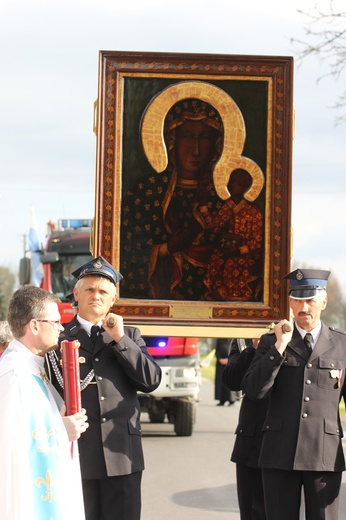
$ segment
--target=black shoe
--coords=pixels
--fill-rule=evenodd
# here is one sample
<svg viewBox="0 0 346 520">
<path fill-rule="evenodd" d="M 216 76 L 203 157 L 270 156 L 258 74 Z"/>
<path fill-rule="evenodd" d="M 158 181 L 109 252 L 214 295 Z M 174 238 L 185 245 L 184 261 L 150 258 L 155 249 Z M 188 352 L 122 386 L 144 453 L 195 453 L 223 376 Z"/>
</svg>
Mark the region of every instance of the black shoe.
<svg viewBox="0 0 346 520">
<path fill-rule="evenodd" d="M 220 402 L 216 405 L 219 406 L 224 406 L 225 402 Z"/>
</svg>

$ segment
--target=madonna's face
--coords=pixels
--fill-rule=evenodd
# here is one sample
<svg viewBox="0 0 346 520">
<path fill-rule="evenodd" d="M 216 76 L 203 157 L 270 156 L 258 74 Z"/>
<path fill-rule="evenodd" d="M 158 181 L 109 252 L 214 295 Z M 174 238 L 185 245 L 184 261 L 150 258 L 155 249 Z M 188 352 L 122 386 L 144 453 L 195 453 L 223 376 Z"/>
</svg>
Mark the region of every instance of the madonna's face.
<svg viewBox="0 0 346 520">
<path fill-rule="evenodd" d="M 197 177 L 207 169 L 215 153 L 215 145 L 217 137 L 217 131 L 200 121 L 186 121 L 176 129 L 176 152 L 177 164 L 179 171 L 179 175 L 185 178 L 193 179 Z"/>
</svg>

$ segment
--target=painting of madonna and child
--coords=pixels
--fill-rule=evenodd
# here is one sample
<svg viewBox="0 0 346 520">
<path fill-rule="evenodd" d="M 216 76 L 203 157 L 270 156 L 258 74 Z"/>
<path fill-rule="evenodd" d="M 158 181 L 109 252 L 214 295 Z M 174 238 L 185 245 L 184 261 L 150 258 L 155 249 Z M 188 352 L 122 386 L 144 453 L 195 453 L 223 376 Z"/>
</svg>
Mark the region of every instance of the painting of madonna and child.
<svg viewBox="0 0 346 520">
<path fill-rule="evenodd" d="M 131 160 L 134 154 L 124 158 L 120 235 L 120 268 L 124 277 L 121 288 L 121 298 L 127 298 L 184 301 L 259 302 L 263 299 L 264 238 L 266 203 L 265 188 L 267 122 L 267 92 L 265 82 L 256 87 L 256 95 L 251 96 L 251 81 L 234 82 L 234 97 L 218 86 L 208 83 L 187 81 L 176 83 L 163 89 L 153 96 L 143 111 L 140 123 L 138 147 L 143 151 L 142 163 Z M 132 112 L 124 122 L 124 135 L 131 139 L 130 121 L 135 116 Z M 129 94 L 136 100 L 135 92 L 141 86 L 134 81 L 128 86 Z M 240 109 L 245 94 L 253 101 Z M 248 130 L 244 115 L 250 121 Z"/>
</svg>

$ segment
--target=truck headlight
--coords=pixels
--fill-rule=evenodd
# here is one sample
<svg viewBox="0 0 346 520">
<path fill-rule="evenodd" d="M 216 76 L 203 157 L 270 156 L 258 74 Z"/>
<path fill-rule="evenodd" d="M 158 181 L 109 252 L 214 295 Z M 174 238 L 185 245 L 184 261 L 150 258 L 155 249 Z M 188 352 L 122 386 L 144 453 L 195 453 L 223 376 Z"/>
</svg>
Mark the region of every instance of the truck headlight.
<svg viewBox="0 0 346 520">
<path fill-rule="evenodd" d="M 196 377 L 196 369 L 192 367 L 193 368 L 184 368 L 183 371 L 183 377 L 187 379 L 191 379 L 195 377 Z"/>
</svg>

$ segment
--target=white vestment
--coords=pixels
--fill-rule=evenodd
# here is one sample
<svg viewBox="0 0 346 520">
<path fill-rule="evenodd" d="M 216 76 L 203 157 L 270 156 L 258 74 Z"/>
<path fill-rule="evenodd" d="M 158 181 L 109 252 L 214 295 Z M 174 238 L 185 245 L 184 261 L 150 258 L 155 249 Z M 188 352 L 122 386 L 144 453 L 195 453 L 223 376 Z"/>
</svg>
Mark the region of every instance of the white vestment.
<svg viewBox="0 0 346 520">
<path fill-rule="evenodd" d="M 0 448 L 0 520 L 85 520 L 77 442 L 73 444 L 73 457 L 71 453 L 71 444 L 68 440 L 67 432 L 59 411 L 64 402 L 45 376 L 43 357 L 34 355 L 19 341 L 13 340 L 0 359 L 0 393 L 1 405 Z"/>
</svg>

